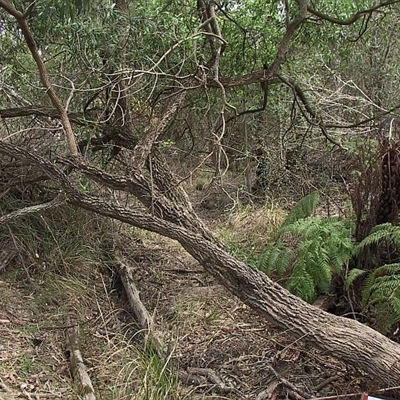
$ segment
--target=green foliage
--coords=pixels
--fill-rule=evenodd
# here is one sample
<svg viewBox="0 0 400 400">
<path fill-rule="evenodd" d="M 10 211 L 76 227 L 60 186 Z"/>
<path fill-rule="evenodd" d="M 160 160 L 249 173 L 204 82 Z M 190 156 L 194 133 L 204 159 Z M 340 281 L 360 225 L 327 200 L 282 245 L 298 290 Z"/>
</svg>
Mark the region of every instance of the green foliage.
<svg viewBox="0 0 400 400">
<path fill-rule="evenodd" d="M 400 263 L 387 264 L 377 268 L 369 274 L 367 278 L 364 282 L 362 293 L 362 302 L 364 310 L 372 312 L 376 319 L 377 326 L 386 333 L 392 326 L 396 322 L 400 321 Z"/>
<path fill-rule="evenodd" d="M 295 204 L 289 213 L 282 225 L 282 228 L 295 222 L 301 219 L 311 216 L 320 201 L 320 197 L 318 192 L 313 192 L 308 195 L 304 197 Z"/>
<path fill-rule="evenodd" d="M 345 280 L 346 289 L 349 289 L 358 278 L 364 276 L 361 297 L 361 306 L 364 313 L 372 314 L 376 322 L 377 327 L 386 333 L 390 330 L 394 323 L 400 321 L 400 262 L 381 265 L 370 271 L 359 269 L 354 269 L 350 270 Z M 355 253 L 358 254 L 362 251 L 371 247 L 375 248 L 373 252 L 379 254 L 379 249 L 383 248 L 385 253 L 389 251 L 397 252 L 400 247 L 400 227 L 389 223 L 385 223 L 374 227 L 369 235 L 360 242 L 355 248 Z M 371 262 L 377 262 L 380 260 L 372 260 Z"/>
<path fill-rule="evenodd" d="M 285 243 L 281 242 L 274 242 L 273 244 L 267 245 L 259 255 L 254 259 L 258 262 L 253 262 L 252 266 L 258 268 L 256 269 L 261 269 L 270 274 L 274 272 L 278 278 L 283 278 L 288 270 L 292 264 L 294 256 L 294 251 L 288 247 Z"/>
<path fill-rule="evenodd" d="M 37 15 L 43 18 L 61 19 L 63 22 L 75 17 L 80 13 L 87 10 L 89 6 L 90 2 L 89 0 L 69 0 L 68 2 L 61 0 L 43 0 L 37 2 L 35 10 Z"/>
<path fill-rule="evenodd" d="M 262 270 L 284 284 L 286 288 L 296 295 L 309 302 L 313 302 L 318 294 L 329 294 L 333 276 L 343 275 L 343 269 L 349 262 L 351 258 L 370 246 L 388 246 L 384 248 L 400 249 L 400 226 L 394 226 L 389 223 L 374 227 L 369 235 L 361 242 L 357 244 L 352 241 L 352 227 L 348 220 L 329 217 L 312 216 L 319 201 L 318 193 L 312 193 L 299 201 L 292 209 L 276 234 L 273 242 L 267 245 L 258 253 L 254 251 L 243 258 L 253 267 Z M 371 271 L 358 268 L 349 269 L 344 279 L 347 292 L 359 278 L 364 278 L 361 296 L 361 306 L 364 312 L 373 316 L 379 329 L 386 332 L 400 319 L 400 263 L 394 263 L 380 266 Z"/>
<path fill-rule="evenodd" d="M 332 277 L 342 272 L 343 267 L 352 256 L 354 248 L 351 238 L 351 231 L 344 220 L 329 217 L 311 216 L 319 202 L 319 194 L 315 192 L 303 198 L 294 206 L 279 230 L 275 241 L 267 245 L 256 258 L 258 262 L 253 262 L 252 265 L 281 280 L 285 281 L 286 288 L 298 296 L 309 302 L 313 302 L 319 293 L 326 294 L 330 292 Z"/>
<path fill-rule="evenodd" d="M 346 273 L 345 284 L 345 289 L 348 291 L 352 284 L 359 278 L 367 273 L 367 271 L 360 269 L 356 268 L 352 268 L 354 269 L 349 270 L 347 274 Z"/>
<path fill-rule="evenodd" d="M 356 248 L 356 251 L 359 252 L 367 247 L 380 244 L 384 242 L 396 246 L 400 246 L 400 227 L 393 225 L 390 223 L 386 223 L 384 224 L 378 225 L 373 228 L 368 236 L 361 241 Z"/>
</svg>

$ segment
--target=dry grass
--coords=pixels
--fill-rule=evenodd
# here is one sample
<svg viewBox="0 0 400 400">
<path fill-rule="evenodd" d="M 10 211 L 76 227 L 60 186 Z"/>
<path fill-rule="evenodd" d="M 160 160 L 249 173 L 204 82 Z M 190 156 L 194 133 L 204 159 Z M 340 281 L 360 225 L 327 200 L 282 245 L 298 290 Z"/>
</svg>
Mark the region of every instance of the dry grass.
<svg viewBox="0 0 400 400">
<path fill-rule="evenodd" d="M 33 395 L 37 393 L 55 398 L 76 399 L 65 364 L 62 349 L 57 343 L 61 339 L 57 330 L 53 332 L 44 328 L 44 324 L 50 322 L 45 319 L 46 315 L 40 317 L 35 313 L 35 309 L 33 296 L 21 289 L 2 280 L 0 284 L 2 296 L 0 298 L 1 319 L 0 326 L 0 381 L 2 388 L 0 392 L 0 398 L 9 399 L 18 398 L 26 392 Z"/>
<path fill-rule="evenodd" d="M 81 351 L 97 394 L 102 399 L 118 400 L 127 399 L 177 399 L 176 378 L 170 365 L 143 347 L 142 336 L 125 307 L 125 301 L 115 289 L 112 274 L 105 262 L 112 256 L 107 246 L 113 241 L 119 228 L 83 211 L 67 207 L 60 210 L 22 221 L 2 232 L 5 241 L 10 230 L 19 254 L 0 276 L 1 281 L 0 314 L 0 400 L 5 392 L 8 399 L 41 395 L 53 398 L 79 399 L 79 388 L 71 378 L 66 353 L 66 331 L 70 316 L 79 323 Z M 133 231 L 128 229 L 131 240 Z"/>
<path fill-rule="evenodd" d="M 272 201 L 265 204 L 261 207 L 257 207 L 249 205 L 238 210 L 229 215 L 226 222 L 221 230 L 220 235 L 226 243 L 247 244 L 257 247 L 265 245 L 280 226 L 288 212 Z"/>
</svg>

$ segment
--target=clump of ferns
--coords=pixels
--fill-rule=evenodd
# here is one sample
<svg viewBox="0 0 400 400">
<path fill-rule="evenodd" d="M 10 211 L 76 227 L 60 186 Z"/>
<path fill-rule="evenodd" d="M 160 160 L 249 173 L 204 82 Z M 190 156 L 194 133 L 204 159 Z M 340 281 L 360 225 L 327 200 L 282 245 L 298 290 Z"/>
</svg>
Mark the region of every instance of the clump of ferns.
<svg viewBox="0 0 400 400">
<path fill-rule="evenodd" d="M 385 333 L 389 332 L 395 323 L 400 321 L 400 262 L 389 263 L 370 269 L 355 268 L 350 270 L 346 278 L 346 289 L 349 290 L 353 284 L 358 278 L 362 278 L 361 305 L 363 312 L 371 316 L 375 319 L 375 325 Z M 374 227 L 368 236 L 355 247 L 355 253 L 358 254 L 368 247 L 372 246 L 376 249 L 383 248 L 400 251 L 400 227 L 389 223 L 385 223 Z"/>
<path fill-rule="evenodd" d="M 319 201 L 319 193 L 312 193 L 299 201 L 293 208 L 271 242 L 259 252 L 251 254 L 247 259 L 250 265 L 265 272 L 283 285 L 294 294 L 311 303 L 321 294 L 331 294 L 332 280 L 335 276 L 341 277 L 345 289 L 348 294 L 356 281 L 361 283 L 361 289 L 353 288 L 361 291 L 361 311 L 375 320 L 375 326 L 386 334 L 400 318 L 400 227 L 389 223 L 375 226 L 367 237 L 358 244 L 353 240 L 354 224 L 350 219 L 343 219 L 313 215 Z M 367 265 L 363 268 L 349 268 L 354 259 L 366 249 L 372 249 Z M 392 255 L 395 262 L 386 262 L 382 265 L 382 258 Z"/>
<path fill-rule="evenodd" d="M 292 209 L 288 216 L 276 234 L 274 240 L 263 249 L 253 261 L 253 266 L 264 271 L 282 284 L 294 294 L 309 302 L 313 303 L 319 294 L 330 294 L 332 279 L 335 275 L 340 275 L 343 271 L 344 267 L 354 254 L 354 245 L 351 238 L 352 234 L 351 224 L 347 221 L 338 218 L 317 216 L 313 214 L 319 202 L 319 194 L 314 192 L 300 200 Z"/>
</svg>

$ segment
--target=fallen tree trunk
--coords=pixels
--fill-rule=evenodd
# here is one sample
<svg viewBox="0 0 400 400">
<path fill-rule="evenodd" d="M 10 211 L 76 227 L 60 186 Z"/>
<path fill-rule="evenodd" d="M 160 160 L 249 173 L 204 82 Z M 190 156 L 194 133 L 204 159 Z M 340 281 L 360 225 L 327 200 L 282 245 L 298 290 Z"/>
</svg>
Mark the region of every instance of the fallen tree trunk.
<svg viewBox="0 0 400 400">
<path fill-rule="evenodd" d="M 80 194 L 71 201 L 75 204 L 86 209 L 177 240 L 202 266 L 233 294 L 276 326 L 283 329 L 295 340 L 300 339 L 328 353 L 332 356 L 366 372 L 374 380 L 380 381 L 383 385 L 393 385 L 400 380 L 400 346 L 376 331 L 356 321 L 329 314 L 305 302 L 274 282 L 263 273 L 252 269 L 200 235 L 155 217 L 145 215 L 114 205 L 107 204 L 99 199 Z"/>
<path fill-rule="evenodd" d="M 107 202 L 103 199 L 82 192 L 75 188 L 66 175 L 52 163 L 15 146 L 0 141 L 0 152 L 10 156 L 31 161 L 60 183 L 70 202 L 85 209 L 176 240 L 233 294 L 273 324 L 283 329 L 294 340 L 300 339 L 340 360 L 365 372 L 373 380 L 381 382 L 384 386 L 395 386 L 400 380 L 400 346 L 372 329 L 355 321 L 329 314 L 301 300 L 260 272 L 253 270 L 229 254 L 216 242 L 187 228 L 163 219 Z"/>
<path fill-rule="evenodd" d="M 129 304 L 134 313 L 141 328 L 143 329 L 146 343 L 148 345 L 157 352 L 160 357 L 164 357 L 163 350 L 163 342 L 155 327 L 153 318 L 148 311 L 140 298 L 140 293 L 135 284 L 132 268 L 125 263 L 118 261 L 118 272 L 120 275 L 124 288 L 128 298 Z"/>
</svg>

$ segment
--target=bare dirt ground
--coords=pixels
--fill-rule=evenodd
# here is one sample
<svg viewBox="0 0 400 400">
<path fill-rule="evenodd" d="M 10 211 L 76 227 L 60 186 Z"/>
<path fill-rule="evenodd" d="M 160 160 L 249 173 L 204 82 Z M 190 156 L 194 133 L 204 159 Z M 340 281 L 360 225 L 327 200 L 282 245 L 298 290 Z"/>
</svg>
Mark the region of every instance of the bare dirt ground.
<svg viewBox="0 0 400 400">
<path fill-rule="evenodd" d="M 62 330 L 47 330 L 44 325 L 40 326 L 39 317 L 35 308 L 35 301 L 33 296 L 21 289 L 19 283 L 0 280 L 0 400 L 23 398 L 29 399 L 42 398 L 53 398 L 76 399 L 73 393 L 68 367 L 60 345 L 60 335 L 62 337 Z"/>
</svg>

